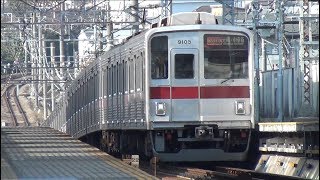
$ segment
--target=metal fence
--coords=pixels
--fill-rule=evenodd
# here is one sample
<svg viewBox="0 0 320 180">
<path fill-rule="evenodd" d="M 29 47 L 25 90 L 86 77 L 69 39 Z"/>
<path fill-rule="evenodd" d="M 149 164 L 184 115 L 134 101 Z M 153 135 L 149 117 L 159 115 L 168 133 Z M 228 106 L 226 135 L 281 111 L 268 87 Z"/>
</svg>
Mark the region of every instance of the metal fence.
<svg viewBox="0 0 320 180">
<path fill-rule="evenodd" d="M 303 78 L 303 72 L 300 71 L 300 69 L 294 68 L 283 69 L 283 114 L 285 119 L 290 119 L 299 117 L 303 116 L 312 117 L 319 117 L 319 62 L 315 62 L 310 64 L 311 68 L 311 80 L 310 78 L 311 85 L 310 92 L 311 96 L 311 100 L 310 104 L 307 109 L 303 109 L 303 93 L 304 89 Z M 266 71 L 261 73 L 260 96 L 260 116 L 263 120 L 263 118 L 277 118 L 279 112 L 278 107 L 278 87 L 277 89 L 278 70 L 273 70 L 271 71 Z M 301 112 L 306 111 L 308 112 Z"/>
</svg>

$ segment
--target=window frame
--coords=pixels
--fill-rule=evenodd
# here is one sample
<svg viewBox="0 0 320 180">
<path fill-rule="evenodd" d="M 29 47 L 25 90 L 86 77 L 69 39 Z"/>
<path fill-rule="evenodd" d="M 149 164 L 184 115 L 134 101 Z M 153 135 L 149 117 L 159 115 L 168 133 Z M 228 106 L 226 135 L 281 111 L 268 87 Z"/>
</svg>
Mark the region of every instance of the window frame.
<svg viewBox="0 0 320 180">
<path fill-rule="evenodd" d="M 222 33 L 204 33 L 203 36 L 203 65 L 202 69 L 203 73 L 203 77 L 205 80 L 226 79 L 249 79 L 249 72 L 250 50 L 250 41 L 249 36 L 245 34 L 240 32 L 236 32 L 234 33 L 230 33 L 226 34 Z M 210 70 L 210 66 L 206 65 L 213 62 L 208 59 L 211 57 L 215 57 L 219 58 L 220 56 L 206 56 L 206 54 L 215 52 L 221 52 L 221 55 L 226 54 L 230 54 L 230 52 L 237 52 L 246 55 L 245 61 L 239 63 L 235 63 L 237 60 L 237 56 L 228 56 L 228 58 L 221 58 L 224 59 L 228 59 L 228 61 L 224 60 L 227 64 L 219 63 L 215 63 L 221 66 L 220 69 L 224 68 L 228 69 L 228 67 L 230 68 L 229 72 L 218 73 L 214 71 L 208 71 L 208 66 Z M 211 47 L 210 51 L 206 49 L 206 43 L 207 42 L 206 38 L 211 37 L 216 37 L 222 39 L 225 37 L 230 37 L 229 41 L 235 44 L 222 44 L 226 42 L 222 42 L 215 41 L 211 42 L 216 44 L 207 45 L 208 46 L 215 46 L 215 48 Z M 243 36 L 243 44 L 238 44 L 230 40 L 232 38 L 238 38 Z M 232 57 L 233 63 L 231 63 L 230 57 Z M 238 68 L 235 66 L 239 66 L 238 70 L 234 70 Z M 234 46 L 231 49 L 230 46 Z M 211 66 L 213 67 L 218 68 L 215 66 Z"/>
<path fill-rule="evenodd" d="M 194 79 L 195 77 L 195 55 L 193 54 L 174 54 L 174 78 L 177 79 Z M 192 57 L 192 77 L 185 78 L 183 77 L 177 77 L 177 72 L 183 72 L 183 71 L 177 71 L 177 55 L 180 56 L 184 56 L 191 55 Z M 184 71 L 184 73 L 186 73 L 186 71 Z M 182 69 L 185 70 L 185 68 Z M 187 65 L 186 63 L 184 64 Z M 185 62 L 187 61 L 183 61 Z M 180 75 L 182 75 L 181 73 Z"/>
<path fill-rule="evenodd" d="M 150 65 L 150 71 L 151 79 L 154 80 L 161 80 L 168 79 L 169 77 L 169 69 L 170 65 L 169 58 L 169 39 L 168 35 L 166 35 L 160 34 L 162 35 L 157 35 L 152 37 L 150 40 Z M 164 44 L 164 43 L 160 41 L 165 41 L 166 43 L 166 45 L 161 47 L 162 49 L 159 48 L 159 49 L 153 47 L 153 44 Z M 156 38 L 165 38 L 162 40 L 160 39 L 158 43 L 153 43 L 153 40 L 156 40 Z M 153 69 L 156 67 L 160 68 L 157 70 L 160 72 L 155 72 L 157 71 Z M 163 69 L 163 73 L 161 77 L 160 69 Z M 158 64 L 163 64 L 164 66 L 162 67 Z M 153 74 L 156 73 L 158 74 Z M 157 76 L 159 77 L 154 77 Z"/>
</svg>

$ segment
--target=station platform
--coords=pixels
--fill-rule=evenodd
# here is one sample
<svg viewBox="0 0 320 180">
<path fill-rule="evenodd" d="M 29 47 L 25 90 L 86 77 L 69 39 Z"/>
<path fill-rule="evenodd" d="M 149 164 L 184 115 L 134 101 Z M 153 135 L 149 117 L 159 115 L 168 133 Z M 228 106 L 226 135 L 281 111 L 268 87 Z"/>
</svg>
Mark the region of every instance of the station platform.
<svg viewBox="0 0 320 180">
<path fill-rule="evenodd" d="M 156 177 L 152 176 L 141 170 L 125 163 L 98 149 L 51 128 L 41 127 L 2 128 L 1 129 L 1 179 L 64 179 L 68 180 L 83 179 L 157 179 Z"/>
<path fill-rule="evenodd" d="M 265 122 L 262 122 L 258 123 L 260 132 L 295 132 L 308 131 L 306 132 L 313 131 L 319 131 L 319 117 L 317 117 L 311 118 L 308 117 L 304 118 L 296 118 L 291 120 L 287 122 L 278 122 L 277 120 L 273 119 L 264 119 Z"/>
</svg>

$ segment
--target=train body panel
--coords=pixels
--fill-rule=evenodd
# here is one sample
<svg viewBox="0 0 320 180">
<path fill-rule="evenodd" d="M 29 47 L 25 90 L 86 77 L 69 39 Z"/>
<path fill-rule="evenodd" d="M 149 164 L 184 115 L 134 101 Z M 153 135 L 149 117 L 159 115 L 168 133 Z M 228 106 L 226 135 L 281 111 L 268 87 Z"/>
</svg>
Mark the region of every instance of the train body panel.
<svg viewBox="0 0 320 180">
<path fill-rule="evenodd" d="M 96 131 L 102 131 L 103 146 L 105 146 L 107 152 L 116 151 L 128 152 L 135 151 L 156 155 L 163 161 L 184 161 L 245 160 L 247 153 L 252 129 L 254 128 L 253 73 L 253 36 L 250 31 L 242 27 L 200 24 L 190 25 L 168 26 L 155 28 L 142 32 L 98 57 L 84 69 L 73 83 L 68 87 L 59 107 L 48 119 L 46 123 L 50 126 L 68 133 L 77 138 Z M 207 151 L 213 153 L 208 157 L 204 152 Z"/>
<path fill-rule="evenodd" d="M 252 100 L 253 96 L 252 75 L 252 69 L 248 68 L 252 66 L 252 51 L 247 52 L 250 54 L 243 70 L 249 71 L 246 78 L 232 78 L 229 83 L 227 77 L 219 78 L 206 78 L 205 75 L 210 76 L 210 72 L 205 72 L 204 67 L 206 62 L 204 60 L 205 56 L 203 51 L 205 44 L 205 40 L 204 36 L 207 34 L 221 38 L 227 34 L 231 37 L 237 35 L 242 36 L 238 41 L 244 41 L 245 36 L 250 36 L 249 42 L 252 39 L 251 34 L 239 33 L 232 27 L 214 25 L 216 26 L 196 26 L 190 27 L 193 31 L 188 33 L 188 27 L 183 29 L 176 27 L 175 31 L 187 31 L 182 34 L 178 32 L 170 32 L 173 27 L 167 27 L 150 32 L 146 39 L 150 39 L 154 36 L 159 37 L 167 37 L 168 41 L 168 50 L 164 50 L 169 53 L 165 58 L 169 58 L 169 69 L 168 74 L 169 78 L 152 78 L 151 74 L 150 89 L 150 104 L 150 118 L 153 122 L 153 127 L 157 127 L 156 123 L 157 121 L 166 126 L 163 122 L 177 122 L 181 121 L 192 122 L 201 122 L 213 120 L 216 121 L 236 121 L 237 119 L 246 121 L 243 125 L 250 129 L 254 126 L 251 109 L 253 104 Z M 185 57 L 192 56 L 194 61 L 193 64 L 195 66 L 192 78 L 175 77 L 175 70 L 179 70 L 175 66 L 174 56 L 184 55 Z M 160 101 L 170 108 L 166 108 L 167 116 L 152 116 L 158 108 L 154 106 Z M 245 113 L 240 115 L 236 115 L 233 108 L 229 108 L 236 106 L 236 101 L 245 102 Z M 222 68 L 231 68 L 221 65 L 211 71 L 217 71 Z M 252 42 L 248 43 L 248 49 L 252 46 Z M 152 59 L 152 54 L 148 56 Z M 183 74 L 178 74 L 178 76 L 183 76 Z M 222 27 L 225 31 L 221 32 Z M 243 64 L 239 64 L 239 68 Z M 223 83 L 227 78 L 227 82 Z"/>
</svg>

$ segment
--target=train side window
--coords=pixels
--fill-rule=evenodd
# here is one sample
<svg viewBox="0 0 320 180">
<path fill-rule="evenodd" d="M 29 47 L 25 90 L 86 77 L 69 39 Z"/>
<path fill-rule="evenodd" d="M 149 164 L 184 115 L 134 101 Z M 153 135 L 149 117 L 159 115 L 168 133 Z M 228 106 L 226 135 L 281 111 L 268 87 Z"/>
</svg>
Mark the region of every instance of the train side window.
<svg viewBox="0 0 320 180">
<path fill-rule="evenodd" d="M 166 36 L 156 36 L 158 37 L 153 37 L 151 40 L 151 78 L 154 79 L 167 79 L 168 77 L 168 37 Z"/>
<path fill-rule="evenodd" d="M 118 85 L 117 79 L 118 81 L 117 76 L 117 66 L 115 65 L 112 67 L 113 71 L 113 95 L 116 95 L 117 91 L 117 83 Z"/>
<path fill-rule="evenodd" d="M 130 93 L 134 92 L 135 75 L 134 70 L 134 61 L 131 59 L 129 62 L 129 87 Z"/>
<path fill-rule="evenodd" d="M 77 88 L 74 95 L 75 101 L 75 105 L 74 103 L 75 110 L 74 114 L 79 108 L 78 105 L 79 107 L 79 101 L 78 96 L 79 98 L 79 92 Z"/>
<path fill-rule="evenodd" d="M 135 60 L 135 69 L 136 85 L 136 89 L 137 91 L 141 91 L 141 71 L 142 73 L 141 66 L 141 58 L 142 57 L 138 56 L 137 57 Z"/>
<path fill-rule="evenodd" d="M 107 84 L 107 96 L 108 98 L 111 93 L 110 92 L 111 83 L 110 80 L 111 79 L 110 76 L 111 76 L 110 72 L 110 68 L 108 66 L 106 71 L 107 73 L 107 82 L 106 80 Z"/>
<path fill-rule="evenodd" d="M 86 105 L 86 85 L 85 76 L 83 80 L 82 91 L 82 97 L 84 97 L 82 101 L 83 107 Z"/>
<path fill-rule="evenodd" d="M 87 78 L 84 85 L 84 105 L 87 105 L 89 102 L 89 96 L 88 85 L 89 81 Z"/>
<path fill-rule="evenodd" d="M 114 75 L 113 70 L 114 72 L 113 65 L 111 65 L 110 69 L 111 73 L 110 71 L 111 77 L 111 90 L 110 88 L 111 92 L 110 94 L 112 97 L 114 90 Z"/>
<path fill-rule="evenodd" d="M 93 87 L 91 91 L 91 101 L 94 101 L 95 97 L 95 92 L 97 87 L 95 87 L 95 75 L 93 75 L 93 77 L 91 79 L 91 86 L 89 87 Z"/>
<path fill-rule="evenodd" d="M 193 79 L 194 77 L 194 54 L 176 54 L 175 57 L 175 78 L 178 79 Z"/>
<path fill-rule="evenodd" d="M 75 98 L 74 100 L 75 96 L 75 95 L 71 90 L 70 103 L 70 116 L 72 116 L 74 112 L 75 106 L 74 108 L 75 104 Z"/>
<path fill-rule="evenodd" d="M 123 90 L 123 63 L 119 63 L 118 66 L 118 90 L 119 94 L 122 94 Z"/>
<path fill-rule="evenodd" d="M 81 83 L 82 79 L 80 82 L 79 93 L 79 97 L 83 97 L 83 91 L 82 88 L 83 90 L 83 85 L 81 85 L 82 81 Z M 79 98 L 79 109 L 83 107 L 83 98 Z"/>
<path fill-rule="evenodd" d="M 98 86 L 99 84 L 99 74 L 98 72 L 95 76 L 95 99 L 94 97 L 95 100 L 99 98 L 100 97 L 99 94 L 99 90 L 100 86 Z"/>
<path fill-rule="evenodd" d="M 94 89 L 94 87 L 92 86 L 92 79 L 94 78 L 89 77 L 87 85 L 88 87 L 93 87 L 93 88 L 88 88 L 88 102 L 89 104 L 92 100 L 92 93 Z"/>
<path fill-rule="evenodd" d="M 90 79 L 88 81 L 88 87 L 93 87 L 93 88 L 88 88 L 88 102 L 89 104 L 92 100 L 93 98 L 92 94 L 93 96 L 94 89 L 93 82 L 93 77 L 89 77 Z"/>
<path fill-rule="evenodd" d="M 109 66 L 107 72 L 108 70 L 108 97 L 111 97 L 112 93 L 112 88 L 111 90 L 112 86 L 112 68 L 110 67 Z"/>
<path fill-rule="evenodd" d="M 141 52 L 141 81 L 142 79 L 141 86 L 141 91 L 145 90 L 144 89 L 144 80 L 145 82 L 144 78 L 145 74 L 144 68 L 145 69 L 144 61 L 145 63 L 144 56 L 144 52 Z"/>
<path fill-rule="evenodd" d="M 103 97 L 107 97 L 108 93 L 107 94 L 107 89 L 108 85 L 107 87 L 108 80 L 108 76 L 107 71 L 108 73 L 107 68 L 104 72 L 103 70 Z"/>
<path fill-rule="evenodd" d="M 124 93 L 127 94 L 128 92 L 128 73 L 129 75 L 128 71 L 129 73 L 128 61 L 125 61 L 124 64 Z"/>
</svg>

